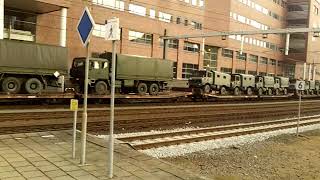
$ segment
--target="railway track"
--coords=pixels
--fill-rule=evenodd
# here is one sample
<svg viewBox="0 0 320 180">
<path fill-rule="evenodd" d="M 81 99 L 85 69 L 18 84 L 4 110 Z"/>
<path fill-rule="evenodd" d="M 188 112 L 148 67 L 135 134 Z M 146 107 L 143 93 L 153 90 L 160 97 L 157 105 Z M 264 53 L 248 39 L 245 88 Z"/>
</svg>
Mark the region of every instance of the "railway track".
<svg viewBox="0 0 320 180">
<path fill-rule="evenodd" d="M 183 144 L 192 143 L 201 141 L 205 141 L 230 137 L 259 133 L 284 129 L 292 128 L 297 126 L 296 122 L 298 118 L 293 118 L 291 119 L 286 119 L 273 121 L 269 121 L 253 123 L 247 123 L 232 125 L 214 127 L 206 128 L 202 128 L 190 130 L 184 130 L 169 132 L 158 133 L 145 135 L 139 135 L 123 137 L 119 137 L 116 139 L 127 143 L 135 149 L 138 150 L 142 150 L 167 146 Z M 300 125 L 303 126 L 315 124 L 320 124 L 320 115 L 315 116 L 302 117 L 301 120 Z"/>
<path fill-rule="evenodd" d="M 162 129 L 171 129 L 179 127 L 205 127 L 243 123 L 258 122 L 268 121 L 268 120 L 292 117 L 296 115 L 297 106 L 297 102 L 288 101 L 290 102 L 257 103 L 247 104 L 224 104 L 214 105 L 210 104 L 196 105 L 183 105 L 136 107 L 116 107 L 116 114 L 115 129 L 117 133 L 134 132 Z M 17 133 L 40 131 L 60 130 L 71 129 L 73 117 L 73 113 L 66 109 L 32 109 L 34 110 L 27 109 L 23 110 L 0 110 L 0 134 Z M 109 114 L 108 108 L 90 108 L 88 114 L 88 130 L 92 133 L 99 134 L 108 132 Z M 318 113 L 320 106 L 320 101 L 312 100 L 314 101 L 304 101 L 302 104 L 302 115 L 313 115 Z M 81 114 L 79 111 L 79 124 L 81 120 Z"/>
</svg>

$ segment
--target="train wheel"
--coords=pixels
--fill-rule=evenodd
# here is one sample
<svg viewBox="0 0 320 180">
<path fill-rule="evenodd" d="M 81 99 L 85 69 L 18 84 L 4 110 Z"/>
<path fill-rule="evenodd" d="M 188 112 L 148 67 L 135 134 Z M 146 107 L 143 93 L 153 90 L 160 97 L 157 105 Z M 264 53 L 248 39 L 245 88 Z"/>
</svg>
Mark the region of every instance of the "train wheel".
<svg viewBox="0 0 320 180">
<path fill-rule="evenodd" d="M 227 93 L 227 91 L 225 87 L 221 87 L 220 92 L 221 95 L 226 95 Z"/>
<path fill-rule="evenodd" d="M 147 84 L 145 83 L 139 83 L 137 89 L 137 91 L 139 95 L 145 95 L 147 93 L 148 89 Z"/>
<path fill-rule="evenodd" d="M 103 81 L 98 81 L 95 85 L 95 90 L 96 94 L 101 95 L 106 95 L 108 92 L 108 87 L 107 83 L 106 83 Z"/>
<path fill-rule="evenodd" d="M 20 92 L 21 88 L 21 82 L 18 78 L 12 77 L 8 77 L 4 79 L 2 83 L 2 90 L 7 93 L 10 93 L 15 94 Z"/>
<path fill-rule="evenodd" d="M 211 90 L 211 88 L 209 84 L 206 84 L 203 89 L 203 90 L 205 94 L 209 94 Z"/>
<path fill-rule="evenodd" d="M 240 91 L 238 87 L 237 86 L 234 90 L 234 94 L 235 96 L 239 96 L 240 95 Z"/>
<path fill-rule="evenodd" d="M 272 89 L 268 89 L 268 94 L 269 96 L 273 95 Z"/>
<path fill-rule="evenodd" d="M 279 89 L 275 89 L 275 95 L 278 95 L 276 96 L 280 95 L 280 93 Z"/>
<path fill-rule="evenodd" d="M 159 92 L 159 88 L 158 84 L 154 83 L 150 85 L 149 90 L 150 95 L 156 96 L 156 94 L 157 96 Z"/>
<path fill-rule="evenodd" d="M 263 90 L 264 89 L 260 88 L 258 90 L 258 95 L 261 96 L 263 95 Z"/>
<path fill-rule="evenodd" d="M 35 78 L 31 78 L 27 80 L 25 84 L 25 91 L 26 89 L 27 93 L 32 94 L 37 94 L 41 93 L 43 89 L 43 85 L 41 81 L 39 79 Z"/>
<path fill-rule="evenodd" d="M 249 88 L 251 87 L 247 88 L 247 95 L 251 96 L 252 94 L 253 96 L 253 92 L 251 88 Z"/>
</svg>

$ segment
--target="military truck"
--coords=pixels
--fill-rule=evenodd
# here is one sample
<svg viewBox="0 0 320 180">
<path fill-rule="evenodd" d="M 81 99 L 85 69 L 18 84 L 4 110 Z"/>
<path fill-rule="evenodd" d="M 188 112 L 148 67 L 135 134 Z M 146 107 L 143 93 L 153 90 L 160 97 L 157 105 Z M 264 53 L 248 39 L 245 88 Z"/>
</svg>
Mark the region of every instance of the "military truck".
<svg viewBox="0 0 320 180">
<path fill-rule="evenodd" d="M 193 94 L 199 94 L 199 95 L 203 94 L 207 94 L 211 92 L 212 90 L 217 91 L 219 91 L 221 95 L 225 95 L 227 94 L 227 90 L 230 88 L 230 84 L 231 76 L 230 74 L 222 73 L 223 72 L 213 71 L 201 70 L 199 71 L 195 71 L 192 78 L 190 78 L 189 83 L 190 86 L 193 90 Z"/>
<path fill-rule="evenodd" d="M 287 95 L 288 94 L 289 82 L 289 78 L 283 77 L 275 77 L 274 80 L 275 78 L 274 93 L 276 95 L 280 95 L 281 92 L 283 95 Z"/>
<path fill-rule="evenodd" d="M 247 95 L 252 95 L 254 91 L 255 85 L 255 76 L 246 74 L 232 74 L 231 77 L 231 89 L 233 92 L 233 94 L 237 96 L 240 95 L 241 92 L 246 92 Z"/>
<path fill-rule="evenodd" d="M 274 77 L 268 76 L 256 76 L 256 88 L 255 86 L 258 95 L 261 96 L 264 94 L 271 95 L 273 94 L 273 91 L 275 86 L 275 82 Z"/>
<path fill-rule="evenodd" d="M 25 92 L 31 94 L 40 94 L 42 91 L 50 86 L 55 87 L 60 87 L 63 82 L 59 81 L 59 77 L 68 75 L 67 49 L 62 47 L 38 44 L 28 42 L 24 42 L 9 40 L 0 40 L 0 75 L 1 91 L 10 94 L 16 94 Z"/>
<path fill-rule="evenodd" d="M 116 57 L 116 88 L 122 93 L 136 92 L 141 95 L 144 95 L 148 93 L 151 95 L 157 95 L 161 91 L 167 89 L 167 83 L 173 79 L 173 62 L 168 60 L 127 55 L 117 54 Z M 105 95 L 109 93 L 111 82 L 111 63 L 112 53 L 104 53 L 98 58 L 90 58 L 89 69 L 89 84 L 90 90 L 99 95 Z M 80 84 L 80 89 L 82 89 L 84 80 L 85 68 L 85 58 L 74 58 L 72 66 L 70 70 L 70 74 L 72 81 L 76 84 Z"/>
</svg>

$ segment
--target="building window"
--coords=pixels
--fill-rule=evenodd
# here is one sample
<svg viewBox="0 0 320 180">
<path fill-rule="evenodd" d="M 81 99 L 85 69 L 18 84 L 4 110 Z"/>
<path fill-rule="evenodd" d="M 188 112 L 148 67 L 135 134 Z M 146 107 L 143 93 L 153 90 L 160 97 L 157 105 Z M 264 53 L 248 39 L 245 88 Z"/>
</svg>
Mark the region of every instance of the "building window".
<svg viewBox="0 0 320 180">
<path fill-rule="evenodd" d="M 315 15 L 319 15 L 319 11 L 318 7 L 314 5 L 314 13 Z"/>
<path fill-rule="evenodd" d="M 159 12 L 159 20 L 161 21 L 168 22 L 168 23 L 172 21 L 172 15 L 167 13 L 161 12 Z"/>
<path fill-rule="evenodd" d="M 257 71 L 248 71 L 248 74 L 253 75 L 257 75 Z"/>
<path fill-rule="evenodd" d="M 143 32 L 129 31 L 129 41 L 139 43 L 152 44 L 152 34 L 144 33 Z"/>
<path fill-rule="evenodd" d="M 94 29 L 92 33 L 93 35 L 97 37 L 102 37 L 103 39 L 106 35 L 105 36 L 106 32 L 105 29 L 105 25 L 97 24 L 95 24 Z"/>
<path fill-rule="evenodd" d="M 229 68 L 221 67 L 221 72 L 228 73 L 232 73 L 232 68 Z"/>
<path fill-rule="evenodd" d="M 167 45 L 169 48 L 178 49 L 179 40 L 175 39 L 170 39 L 168 40 L 167 41 Z M 160 43 L 162 47 L 164 44 L 164 40 L 162 39 L 160 39 Z"/>
<path fill-rule="evenodd" d="M 262 76 L 267 76 L 267 73 L 265 72 L 259 72 L 259 75 Z"/>
<path fill-rule="evenodd" d="M 156 13 L 154 9 L 150 9 L 150 18 L 153 18 L 154 20 L 155 16 Z"/>
<path fill-rule="evenodd" d="M 257 63 L 258 61 L 258 56 L 250 54 L 249 57 L 249 61 L 253 63 Z"/>
<path fill-rule="evenodd" d="M 199 44 L 194 43 L 186 41 L 184 43 L 184 50 L 191 52 L 199 52 Z"/>
<path fill-rule="evenodd" d="M 271 65 L 275 66 L 276 64 L 276 60 L 272 59 L 270 61 Z"/>
<path fill-rule="evenodd" d="M 182 74 L 182 78 L 185 79 L 190 79 L 188 78 L 192 77 L 193 72 L 198 70 L 199 68 L 199 66 L 195 64 L 193 64 L 183 63 Z"/>
<path fill-rule="evenodd" d="M 177 62 L 174 62 L 173 65 L 173 77 L 176 78 L 177 78 Z"/>
<path fill-rule="evenodd" d="M 236 69 L 235 72 L 235 73 L 244 74 L 245 74 L 245 70 L 240 69 Z"/>
<path fill-rule="evenodd" d="M 98 5 L 103 6 L 108 8 L 117 9 L 123 11 L 124 9 L 124 1 L 122 0 L 92 0 L 92 3 Z"/>
<path fill-rule="evenodd" d="M 129 4 L 129 12 L 133 14 L 136 14 L 142 16 L 146 16 L 146 9 L 145 7 L 133 4 Z"/>
<path fill-rule="evenodd" d="M 267 65 L 268 63 L 268 58 L 264 57 L 261 57 L 260 60 L 260 64 L 264 64 Z"/>
<path fill-rule="evenodd" d="M 206 45 L 205 48 L 203 64 L 204 69 L 205 68 L 210 68 L 210 70 L 217 70 L 217 61 L 218 49 L 217 47 L 209 46 Z"/>
<path fill-rule="evenodd" d="M 181 24 L 181 18 L 179 17 L 177 17 L 176 22 L 176 24 Z"/>
<path fill-rule="evenodd" d="M 224 57 L 233 58 L 233 51 L 228 49 L 223 49 L 222 52 L 222 56 Z"/>
<path fill-rule="evenodd" d="M 184 24 L 186 26 L 190 25 L 187 23 L 189 23 L 187 19 L 185 19 Z"/>
<path fill-rule="evenodd" d="M 202 28 L 202 24 L 195 21 L 193 21 L 192 20 L 191 25 L 194 29 L 198 29 L 201 30 Z"/>
<path fill-rule="evenodd" d="M 246 61 L 247 59 L 247 54 L 245 53 L 239 54 L 241 53 L 237 51 L 237 56 L 236 56 L 238 60 L 241 60 Z"/>
</svg>

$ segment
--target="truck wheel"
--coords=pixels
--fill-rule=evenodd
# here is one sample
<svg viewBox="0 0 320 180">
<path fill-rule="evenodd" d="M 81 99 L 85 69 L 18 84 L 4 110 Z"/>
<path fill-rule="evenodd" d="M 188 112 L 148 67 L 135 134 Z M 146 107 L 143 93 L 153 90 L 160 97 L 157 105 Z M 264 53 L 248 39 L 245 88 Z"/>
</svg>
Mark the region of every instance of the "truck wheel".
<svg viewBox="0 0 320 180">
<path fill-rule="evenodd" d="M 154 83 L 150 85 L 149 90 L 150 95 L 156 96 L 156 94 L 157 96 L 159 92 L 159 88 L 158 84 Z"/>
<path fill-rule="evenodd" d="M 268 94 L 269 96 L 273 95 L 273 93 L 272 89 L 268 89 Z"/>
<path fill-rule="evenodd" d="M 206 84 L 203 88 L 204 94 L 209 94 L 211 90 L 211 88 L 209 84 Z"/>
<path fill-rule="evenodd" d="M 147 84 L 145 83 L 139 83 L 137 89 L 137 91 L 139 95 L 145 95 L 147 93 L 148 89 Z"/>
<path fill-rule="evenodd" d="M 18 78 L 12 77 L 8 77 L 4 79 L 2 83 L 2 90 L 7 93 L 10 93 L 15 94 L 20 92 L 21 88 L 21 82 Z"/>
<path fill-rule="evenodd" d="M 43 85 L 41 81 L 36 78 L 31 78 L 27 80 L 25 84 L 25 91 L 26 89 L 27 93 L 32 94 L 37 94 L 41 93 L 42 89 L 43 89 Z"/>
<path fill-rule="evenodd" d="M 226 95 L 227 93 L 227 91 L 225 87 L 221 87 L 220 92 L 221 95 Z"/>
<path fill-rule="evenodd" d="M 264 89 L 260 88 L 258 90 L 258 96 L 262 96 L 263 94 L 263 90 Z"/>
<path fill-rule="evenodd" d="M 235 96 L 239 96 L 240 95 L 240 91 L 238 87 L 237 86 L 234 90 L 234 94 Z"/>
<path fill-rule="evenodd" d="M 275 91 L 275 95 L 279 96 L 278 95 L 280 94 L 279 89 L 276 89 Z"/>
<path fill-rule="evenodd" d="M 106 83 L 103 81 L 98 81 L 95 85 L 95 92 L 99 95 L 106 95 L 108 92 L 108 87 L 107 83 Z"/>
<path fill-rule="evenodd" d="M 251 96 L 253 93 L 252 89 L 250 88 L 251 87 L 247 88 L 247 95 Z"/>
<path fill-rule="evenodd" d="M 288 91 L 286 87 L 283 92 L 284 95 L 287 95 L 288 93 Z"/>
</svg>

